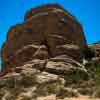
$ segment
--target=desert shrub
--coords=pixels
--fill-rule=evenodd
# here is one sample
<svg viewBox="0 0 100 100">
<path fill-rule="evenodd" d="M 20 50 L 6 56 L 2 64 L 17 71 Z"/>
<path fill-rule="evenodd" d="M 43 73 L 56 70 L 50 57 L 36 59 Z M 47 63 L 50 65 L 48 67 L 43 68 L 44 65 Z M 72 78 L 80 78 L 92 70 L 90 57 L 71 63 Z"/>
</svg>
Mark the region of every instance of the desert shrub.
<svg viewBox="0 0 100 100">
<path fill-rule="evenodd" d="M 57 91 L 56 92 L 57 88 L 57 84 L 55 83 L 51 84 L 41 83 L 43 84 L 40 84 L 37 86 L 37 90 L 34 92 L 40 96 L 45 96 L 49 94 L 53 94 L 54 92 L 54 95 Z"/>
<path fill-rule="evenodd" d="M 98 64 L 94 67 L 96 67 L 95 76 L 96 87 L 97 86 L 99 86 L 100 89 L 100 65 Z"/>
<path fill-rule="evenodd" d="M 66 81 L 65 84 L 65 86 L 70 86 L 70 85 L 79 83 L 81 80 L 87 80 L 88 78 L 88 77 L 87 73 L 83 72 L 80 70 L 73 70 L 72 73 L 68 74 L 70 75 L 65 75 L 65 77 L 64 77 Z"/>
<path fill-rule="evenodd" d="M 4 85 L 9 88 L 14 88 L 15 86 L 15 82 L 14 77 L 11 77 L 7 78 Z"/>
<path fill-rule="evenodd" d="M 20 86 L 28 87 L 33 86 L 37 84 L 37 80 L 35 75 L 28 75 L 22 74 L 22 78 L 20 82 L 19 83 Z"/>
</svg>

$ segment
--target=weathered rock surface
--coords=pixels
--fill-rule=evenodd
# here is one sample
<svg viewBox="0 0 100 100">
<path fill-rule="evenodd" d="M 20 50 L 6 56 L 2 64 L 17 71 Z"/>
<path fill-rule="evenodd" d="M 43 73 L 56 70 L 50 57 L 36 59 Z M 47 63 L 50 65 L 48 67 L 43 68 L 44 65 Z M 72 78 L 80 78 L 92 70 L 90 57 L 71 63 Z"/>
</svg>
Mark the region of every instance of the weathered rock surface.
<svg viewBox="0 0 100 100">
<path fill-rule="evenodd" d="M 85 53 L 87 54 L 85 54 L 86 56 L 89 64 L 90 63 L 96 63 L 100 65 L 100 43 L 98 42 L 99 43 L 95 43 L 87 46 L 89 47 L 88 48 Z"/>
<path fill-rule="evenodd" d="M 84 55 L 83 50 L 86 46 L 87 48 L 86 42 L 81 26 L 77 20 L 61 7 L 57 5 L 53 4 L 55 5 L 48 5 L 36 8 L 31 9 L 25 16 L 25 18 L 24 22 L 13 27 L 8 31 L 7 38 L 2 48 L 1 53 L 2 60 L 3 74 L 1 72 L 0 83 L 0 100 L 66 100 L 71 97 L 81 97 L 85 96 L 89 98 L 90 97 L 96 97 L 100 98 L 100 89 L 98 89 L 99 85 L 100 75 L 100 64 L 99 60 L 92 60 L 96 57 L 91 58 L 88 64 L 87 63 L 85 67 L 81 62 Z M 95 50 L 93 51 L 98 51 L 99 44 L 95 46 L 89 46 L 90 48 L 94 48 Z"/>
<path fill-rule="evenodd" d="M 100 57 L 100 42 L 97 43 L 89 45 L 89 46 L 93 51 L 94 49 L 95 55 L 95 56 Z"/>
<path fill-rule="evenodd" d="M 53 67 L 52 71 L 48 70 L 45 69 L 41 71 L 38 68 L 42 66 L 44 61 L 37 61 L 36 60 L 28 63 L 21 67 L 20 66 L 15 69 L 14 70 L 13 72 L 9 73 L 4 76 L 0 78 L 0 99 L 3 100 L 65 100 L 69 98 L 74 97 L 80 98 L 84 96 L 88 97 L 86 98 L 99 97 L 96 92 L 96 95 L 94 95 L 94 91 L 96 91 L 95 82 L 93 79 L 90 80 L 85 77 L 87 77 L 87 73 L 84 71 L 80 72 L 80 66 L 71 65 L 71 63 L 69 66 L 77 67 L 77 69 L 67 69 L 67 72 L 69 71 L 69 73 L 64 73 L 65 74 L 60 73 L 60 71 L 64 70 L 62 66 L 66 66 L 66 64 L 58 63 L 52 62 L 52 63 L 48 61 L 47 68 L 49 63 L 49 66 L 53 66 Z M 61 68 L 55 67 L 59 65 Z M 34 67 L 38 67 L 37 69 Z M 20 72 L 17 71 L 20 70 Z M 58 69 L 59 71 L 57 71 Z M 37 63 L 34 63 L 35 62 Z M 66 69 L 65 70 L 66 72 Z"/>
<path fill-rule="evenodd" d="M 53 57 L 55 57 L 61 55 L 65 55 L 69 56 L 74 59 L 78 61 L 81 61 L 83 56 L 82 49 L 86 47 L 86 42 L 81 25 L 79 23 L 76 19 L 61 7 L 59 5 L 53 4 L 55 5 L 48 5 L 36 8 L 34 8 L 28 12 L 25 16 L 25 21 L 21 24 L 17 24 L 17 25 L 13 27 L 8 31 L 7 38 L 2 48 L 1 53 L 2 61 L 4 62 L 5 66 L 10 66 L 14 65 L 15 66 L 19 66 L 26 62 L 36 58 L 43 59 L 47 59 Z"/>
</svg>

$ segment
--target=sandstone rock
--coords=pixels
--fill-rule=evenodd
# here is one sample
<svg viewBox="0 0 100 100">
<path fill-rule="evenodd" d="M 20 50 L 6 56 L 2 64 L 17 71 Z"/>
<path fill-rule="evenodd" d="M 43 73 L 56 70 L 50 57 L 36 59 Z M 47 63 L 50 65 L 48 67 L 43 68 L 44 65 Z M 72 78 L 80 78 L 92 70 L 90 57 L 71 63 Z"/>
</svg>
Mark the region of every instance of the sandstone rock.
<svg viewBox="0 0 100 100">
<path fill-rule="evenodd" d="M 82 61 L 85 61 L 85 65 L 90 64 L 91 62 L 92 66 L 91 64 L 92 67 L 95 63 L 96 64 L 95 67 L 96 65 L 100 66 L 100 43 L 98 43 L 100 42 L 88 45 L 88 47 L 89 48 L 85 49 L 84 55 L 85 59 Z"/>
<path fill-rule="evenodd" d="M 50 65 L 55 67 L 52 67 L 55 72 L 47 70 L 46 72 L 46 66 L 45 68 L 41 73 L 38 68 L 34 68 L 34 62 L 37 62 L 38 67 L 42 65 L 38 64 L 39 63 L 41 62 L 38 60 L 34 61 L 34 60 L 28 63 L 23 66 L 22 66 L 18 68 L 22 68 L 21 69 L 20 73 L 16 73 L 14 72 L 7 74 L 4 76 L 0 78 L 0 99 L 5 98 L 5 100 L 11 100 L 12 97 L 12 100 L 28 100 L 26 99 L 33 100 L 43 99 L 45 100 L 49 100 L 50 98 L 55 98 L 55 100 L 65 100 L 69 97 L 79 97 L 85 93 L 88 95 L 90 94 L 90 92 L 93 93 L 93 89 L 92 88 L 96 85 L 91 84 L 92 82 L 93 81 L 84 80 L 82 80 L 84 76 L 86 73 L 83 69 L 83 72 L 79 73 L 78 72 L 78 76 L 77 76 L 77 73 L 73 72 L 71 72 L 72 73 L 68 75 L 68 74 L 70 71 L 70 67 L 69 69 L 67 69 L 68 72 L 65 73 L 67 74 L 59 74 L 55 73 L 58 69 L 63 70 L 67 70 L 66 69 L 59 67 L 56 68 L 56 65 L 60 66 L 62 65 L 59 61 L 59 59 L 58 58 L 58 63 L 53 62 L 53 57 L 52 59 L 52 65 Z M 72 68 L 77 67 L 72 64 Z M 51 64 L 51 60 L 50 62 L 48 61 L 49 64 Z M 66 63 L 65 65 L 63 64 L 63 66 L 66 66 Z M 54 58 L 55 61 L 57 58 L 56 56 L 56 59 Z M 82 74 L 83 73 L 83 76 L 81 76 Z M 78 77 L 79 75 L 80 76 L 80 78 Z M 45 65 L 48 66 L 48 64 Z M 88 91 L 89 89 L 89 92 L 86 92 Z M 79 67 L 81 66 L 76 66 Z M 75 70 L 78 71 L 80 70 Z M 66 67 L 68 68 L 68 66 Z M 86 83 L 84 82 L 86 81 Z M 95 82 L 94 80 L 93 82 Z M 50 99 L 52 100 L 54 99 Z M 86 77 L 88 76 L 85 76 Z"/>
<path fill-rule="evenodd" d="M 96 84 L 96 78 L 95 80 L 93 76 L 91 81 L 89 79 L 91 75 L 89 74 L 91 74 L 89 68 L 92 66 L 83 66 L 80 61 L 82 60 L 83 54 L 83 49 L 87 46 L 85 38 L 81 26 L 77 20 L 60 6 L 55 4 L 46 5 L 41 7 L 31 9 L 25 16 L 24 22 L 13 27 L 8 31 L 7 38 L 2 47 L 1 53 L 2 61 L 3 68 L 5 73 L 1 75 L 3 75 L 0 79 L 0 100 L 69 100 L 68 96 L 69 97 L 79 97 L 83 95 L 87 95 L 90 96 L 95 92 Z M 98 92 L 98 94 L 96 96 L 100 94 Z M 83 93 L 88 92 L 85 94 Z"/>
<path fill-rule="evenodd" d="M 100 43 L 99 42 L 94 44 L 89 45 L 89 46 L 93 51 L 94 49 L 95 55 L 95 56 L 100 57 Z"/>
<path fill-rule="evenodd" d="M 38 74 L 37 77 L 38 83 L 47 83 L 45 82 L 49 83 L 50 82 L 51 83 L 57 81 L 59 77 L 58 75 L 52 74 L 45 72 Z"/>
<path fill-rule="evenodd" d="M 7 39 L 2 47 L 1 52 L 2 61 L 4 62 L 5 66 L 9 67 L 14 66 L 19 66 L 28 61 L 36 58 L 43 59 L 45 59 L 61 55 L 67 55 L 74 59 L 78 61 L 81 61 L 83 56 L 82 49 L 87 46 L 86 43 L 82 28 L 78 21 L 66 11 L 61 7 L 59 5 L 53 4 L 55 5 L 46 5 L 41 7 L 35 8 L 34 8 L 28 12 L 25 16 L 25 19 L 23 23 L 22 24 L 18 24 L 10 29 L 8 32 L 7 37 Z"/>
<path fill-rule="evenodd" d="M 38 97 L 37 100 L 56 100 L 56 95 L 49 95 L 51 96 L 42 97 Z"/>
</svg>

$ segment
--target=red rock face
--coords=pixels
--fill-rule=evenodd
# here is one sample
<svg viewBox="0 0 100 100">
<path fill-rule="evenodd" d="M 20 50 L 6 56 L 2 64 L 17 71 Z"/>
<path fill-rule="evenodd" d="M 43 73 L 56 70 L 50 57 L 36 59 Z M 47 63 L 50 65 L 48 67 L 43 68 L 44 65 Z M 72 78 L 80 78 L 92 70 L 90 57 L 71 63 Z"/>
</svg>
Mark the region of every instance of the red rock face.
<svg viewBox="0 0 100 100">
<path fill-rule="evenodd" d="M 6 66 L 10 66 L 14 65 L 16 66 L 23 65 L 24 63 L 33 59 L 47 59 L 61 55 L 65 55 L 69 56 L 74 59 L 78 61 L 80 61 L 81 60 L 83 55 L 82 53 L 82 49 L 87 46 L 86 43 L 82 28 L 78 21 L 60 6 L 55 4 L 53 5 L 49 5 L 43 6 L 36 8 L 31 9 L 28 13 L 26 13 L 24 22 L 23 23 L 19 25 L 19 24 L 13 27 L 9 30 L 7 35 L 7 39 L 2 47 L 1 54 L 2 59 Z"/>
</svg>

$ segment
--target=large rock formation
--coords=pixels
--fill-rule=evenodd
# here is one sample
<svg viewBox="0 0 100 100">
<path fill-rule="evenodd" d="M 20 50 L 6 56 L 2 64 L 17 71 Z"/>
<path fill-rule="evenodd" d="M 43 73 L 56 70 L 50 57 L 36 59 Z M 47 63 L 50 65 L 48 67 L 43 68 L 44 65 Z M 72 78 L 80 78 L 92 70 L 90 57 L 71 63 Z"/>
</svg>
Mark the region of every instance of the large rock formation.
<svg viewBox="0 0 100 100">
<path fill-rule="evenodd" d="M 100 61 L 96 60 L 94 62 L 91 58 L 90 64 L 89 62 L 86 66 L 79 65 L 81 64 L 77 62 L 73 59 L 69 58 L 64 55 L 60 56 L 59 56 L 48 59 L 40 60 L 42 59 L 34 59 L 30 61 L 25 63 L 23 66 L 19 66 L 12 72 L 8 73 L 0 78 L 0 100 L 99 100 L 100 98 L 100 88 L 99 90 L 100 84 Z M 96 49 L 96 45 L 92 44 L 94 45 L 89 46 L 90 48 L 95 47 Z M 87 71 L 89 76 L 87 78 Z"/>
<path fill-rule="evenodd" d="M 80 24 L 76 19 L 61 7 L 59 5 L 53 4 L 55 5 L 47 5 L 40 7 L 31 9 L 28 13 L 26 13 L 24 22 L 22 24 L 18 24 L 10 29 L 7 34 L 7 38 L 5 42 L 2 47 L 1 54 L 2 60 L 4 64 L 5 67 L 10 66 L 8 67 L 15 66 L 24 65 L 24 63 L 34 59 L 39 59 L 44 60 L 42 59 L 47 59 L 62 55 L 65 55 L 77 61 L 81 61 L 83 56 L 82 50 L 86 47 L 86 42 L 81 25 Z"/>
<path fill-rule="evenodd" d="M 61 7 L 58 5 L 54 4 L 52 5 L 47 5 L 40 7 L 31 9 L 25 16 L 25 20 L 22 24 L 18 24 L 10 29 L 7 34 L 7 38 L 3 45 L 1 50 L 2 64 L 3 71 L 1 72 L 0 83 L 0 100 L 66 100 L 70 100 L 69 97 L 81 97 L 85 96 L 89 98 L 96 97 L 100 98 L 100 91 L 98 88 L 97 84 L 100 84 L 100 67 L 100 52 L 99 42 L 98 45 L 94 45 L 88 46 L 91 48 L 89 49 L 87 48 L 86 41 L 83 33 L 82 28 L 78 21 L 71 15 Z M 84 55 L 85 58 L 85 55 L 86 55 L 86 58 L 90 58 L 88 63 L 84 66 L 81 62 Z M 93 50 L 93 56 L 91 52 L 89 51 Z M 83 54 L 84 52 L 87 54 Z"/>
</svg>

